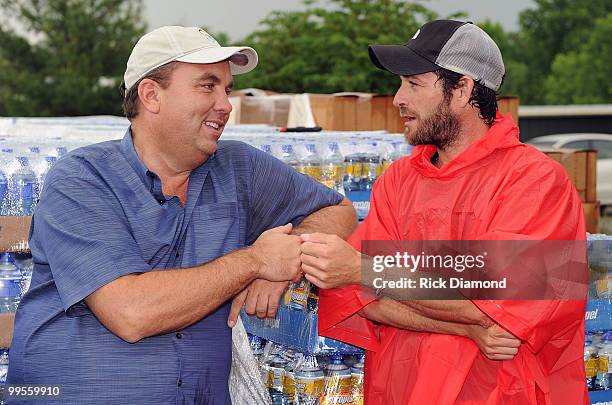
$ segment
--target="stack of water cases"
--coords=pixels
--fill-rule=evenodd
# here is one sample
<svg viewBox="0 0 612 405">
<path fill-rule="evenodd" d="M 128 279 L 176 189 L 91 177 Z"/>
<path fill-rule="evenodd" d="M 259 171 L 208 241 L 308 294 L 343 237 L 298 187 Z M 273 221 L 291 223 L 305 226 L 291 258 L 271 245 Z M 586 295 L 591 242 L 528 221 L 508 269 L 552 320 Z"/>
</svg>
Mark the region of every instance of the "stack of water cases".
<svg viewBox="0 0 612 405">
<path fill-rule="evenodd" d="M 604 235 L 588 235 L 589 272 L 590 276 L 589 295 L 586 316 L 586 331 L 584 357 L 587 382 L 591 403 L 605 403 L 612 402 L 612 263 L 612 236 Z"/>
<path fill-rule="evenodd" d="M 311 405 L 320 404 L 330 405 L 335 404 L 363 404 L 364 358 L 363 353 L 353 354 L 315 354 L 304 352 L 290 348 L 284 345 L 265 340 L 255 335 L 249 335 L 251 346 L 261 372 L 261 377 L 269 392 L 274 405 L 289 404 Z"/>
<path fill-rule="evenodd" d="M 58 118 L 45 119 L 0 118 L 0 405 L 3 403 L 4 386 L 9 366 L 8 362 L 10 330 L 18 306 L 23 296 L 28 290 L 32 276 L 33 264 L 27 245 L 28 228 L 20 229 L 11 235 L 5 234 L 16 228 L 6 225 L 18 223 L 29 224 L 28 217 L 34 213 L 39 198 L 44 186 L 45 178 L 50 168 L 70 150 L 80 146 L 122 136 L 127 126 L 126 121 L 120 118 L 110 117 L 93 117 L 95 118 L 69 119 Z"/>
</svg>

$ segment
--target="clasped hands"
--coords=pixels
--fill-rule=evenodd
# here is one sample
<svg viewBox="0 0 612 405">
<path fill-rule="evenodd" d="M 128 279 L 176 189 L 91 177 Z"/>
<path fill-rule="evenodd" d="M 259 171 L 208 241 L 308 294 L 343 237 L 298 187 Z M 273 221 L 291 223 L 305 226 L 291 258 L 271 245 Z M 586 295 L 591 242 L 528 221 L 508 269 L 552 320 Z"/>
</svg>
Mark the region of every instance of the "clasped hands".
<svg viewBox="0 0 612 405">
<path fill-rule="evenodd" d="M 287 288 L 290 281 L 297 282 L 303 277 L 320 288 L 335 288 L 360 282 L 360 253 L 341 238 L 335 235 L 319 233 L 292 235 L 292 223 L 271 229 L 261 234 L 250 249 L 258 268 L 258 277 L 233 299 L 227 326 L 233 327 L 239 315 L 240 309 L 244 307 L 246 313 L 260 318 L 275 317 L 282 296 Z"/>
<path fill-rule="evenodd" d="M 297 282 L 303 277 L 318 287 L 324 289 L 338 288 L 348 285 L 361 283 L 361 253 L 337 235 L 319 233 L 303 234 L 299 236 L 291 234 L 292 225 L 290 224 L 264 231 L 250 248 L 259 270 L 257 278 L 233 299 L 227 325 L 233 328 L 243 306 L 246 313 L 261 318 L 276 316 L 280 300 L 288 286 L 290 281 Z M 493 360 L 510 360 L 517 354 L 521 341 L 497 324 L 492 323 L 487 327 L 473 325 L 469 326 L 469 336 L 477 345 L 485 356 Z"/>
</svg>

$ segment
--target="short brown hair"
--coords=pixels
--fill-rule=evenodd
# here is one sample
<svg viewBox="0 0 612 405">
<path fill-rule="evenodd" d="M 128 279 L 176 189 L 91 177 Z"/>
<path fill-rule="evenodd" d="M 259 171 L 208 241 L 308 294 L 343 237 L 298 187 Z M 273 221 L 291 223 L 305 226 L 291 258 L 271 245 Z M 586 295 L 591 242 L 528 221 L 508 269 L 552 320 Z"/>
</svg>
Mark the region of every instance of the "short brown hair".
<svg viewBox="0 0 612 405">
<path fill-rule="evenodd" d="M 170 76 L 177 66 L 179 62 L 172 61 L 154 69 L 134 84 L 126 93 L 125 82 L 122 81 L 120 88 L 120 92 L 123 98 L 123 110 L 125 115 L 130 121 L 138 115 L 138 88 L 141 81 L 145 79 L 150 79 L 160 84 L 161 87 L 165 89 L 169 86 Z"/>
</svg>

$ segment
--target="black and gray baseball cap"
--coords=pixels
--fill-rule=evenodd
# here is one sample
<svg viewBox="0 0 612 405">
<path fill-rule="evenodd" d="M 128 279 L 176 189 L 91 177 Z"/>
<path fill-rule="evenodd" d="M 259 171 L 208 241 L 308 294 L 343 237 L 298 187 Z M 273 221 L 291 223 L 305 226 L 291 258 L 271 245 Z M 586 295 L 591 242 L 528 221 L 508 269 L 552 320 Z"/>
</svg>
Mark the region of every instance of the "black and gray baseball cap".
<svg viewBox="0 0 612 405">
<path fill-rule="evenodd" d="M 405 45 L 369 45 L 369 56 L 375 66 L 398 75 L 407 76 L 430 72 L 442 68 L 471 77 L 476 81 L 491 89 L 498 91 L 505 73 L 505 69 L 501 53 L 497 45 L 486 32 L 471 22 L 466 22 L 450 20 L 436 20 L 424 24 Z"/>
</svg>

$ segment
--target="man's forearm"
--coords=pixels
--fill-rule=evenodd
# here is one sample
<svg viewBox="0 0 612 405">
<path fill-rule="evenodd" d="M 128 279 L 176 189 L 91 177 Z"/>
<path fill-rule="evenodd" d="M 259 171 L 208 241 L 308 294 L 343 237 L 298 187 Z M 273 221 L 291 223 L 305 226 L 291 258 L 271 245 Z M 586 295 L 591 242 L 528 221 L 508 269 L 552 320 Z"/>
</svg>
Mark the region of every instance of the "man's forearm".
<svg viewBox="0 0 612 405">
<path fill-rule="evenodd" d="M 357 218 L 351 202 L 345 198 L 339 205 L 325 207 L 308 215 L 297 227 L 295 227 L 292 233 L 297 235 L 310 233 L 321 232 L 329 234 L 335 234 L 346 240 L 353 232 L 357 225 Z"/>
<path fill-rule="evenodd" d="M 128 274 L 102 287 L 87 298 L 86 302 L 101 322 L 111 331 L 126 341 L 134 342 L 146 337 L 182 329 L 196 322 L 211 313 L 241 290 L 257 276 L 257 265 L 248 249 L 242 249 L 221 257 L 209 263 L 191 268 L 162 270 L 156 270 L 141 274 Z"/>
<path fill-rule="evenodd" d="M 401 304 L 408 306 L 415 312 L 427 318 L 443 321 L 448 321 L 456 323 L 471 324 L 475 324 L 484 327 L 489 327 L 494 323 L 490 318 L 468 299 L 462 300 L 424 300 L 402 301 Z"/>
<path fill-rule="evenodd" d="M 359 314 L 367 319 L 387 325 L 402 329 L 420 332 L 424 332 L 456 335 L 467 337 L 469 325 L 432 319 L 422 315 L 408 306 L 396 301 L 387 298 L 383 298 L 371 303 L 360 311 Z"/>
</svg>

